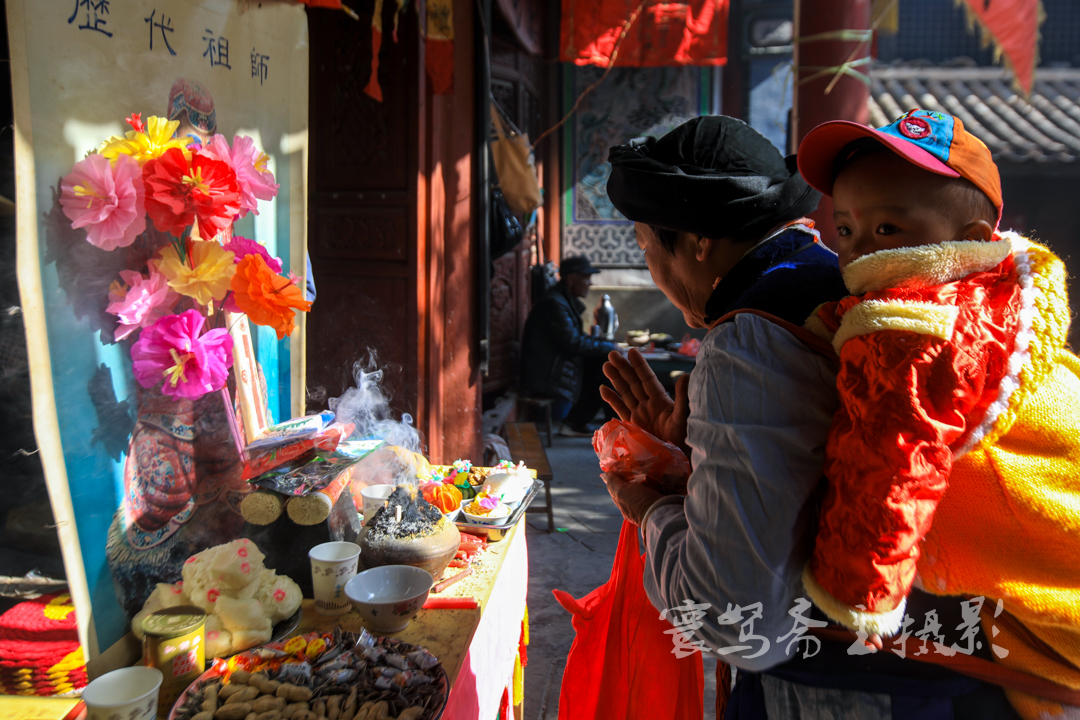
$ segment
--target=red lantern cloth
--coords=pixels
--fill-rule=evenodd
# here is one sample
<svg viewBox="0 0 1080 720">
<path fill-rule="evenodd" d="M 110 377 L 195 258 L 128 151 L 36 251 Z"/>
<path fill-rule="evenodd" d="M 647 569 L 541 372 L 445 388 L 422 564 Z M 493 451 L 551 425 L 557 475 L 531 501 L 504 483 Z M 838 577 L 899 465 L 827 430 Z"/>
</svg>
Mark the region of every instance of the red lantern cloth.
<svg viewBox="0 0 1080 720">
<path fill-rule="evenodd" d="M 638 67 L 692 65 L 722 65 L 726 63 L 729 0 L 691 0 L 677 3 L 646 0 L 643 9 L 631 26 L 619 49 L 616 65 Z M 560 59 L 580 65 L 590 64 L 608 67 L 614 47 L 627 22 L 642 3 L 638 0 L 562 0 Z"/>
<path fill-rule="evenodd" d="M 70 596 L 66 593 L 56 593 L 18 604 L 0 616 L 0 694 L 47 696 L 71 692 L 85 687 L 88 681 L 85 664 L 77 636 L 76 619 Z"/>
<path fill-rule="evenodd" d="M 1013 70 L 1016 81 L 1026 95 L 1030 95 L 1034 79 L 1034 72 L 1038 55 L 1038 29 L 1043 18 L 1039 0 L 995 0 L 991 3 L 984 0 L 966 0 L 966 7 L 969 17 L 974 17 L 982 28 L 984 39 L 992 40 L 996 48 L 1004 55 L 1007 67 Z"/>
</svg>

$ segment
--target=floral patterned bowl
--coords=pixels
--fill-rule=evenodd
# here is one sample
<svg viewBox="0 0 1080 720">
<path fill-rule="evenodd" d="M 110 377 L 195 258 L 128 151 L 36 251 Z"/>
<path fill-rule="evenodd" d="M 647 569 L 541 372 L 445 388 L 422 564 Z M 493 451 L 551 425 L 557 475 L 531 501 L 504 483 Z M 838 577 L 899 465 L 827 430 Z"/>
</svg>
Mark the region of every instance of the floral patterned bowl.
<svg viewBox="0 0 1080 720">
<path fill-rule="evenodd" d="M 346 583 L 344 591 L 370 631 L 381 634 L 398 632 L 405 629 L 411 620 L 422 607 L 427 598 L 434 581 L 430 573 L 424 569 L 405 565 L 386 565 L 366 570 L 358 574 Z"/>
</svg>

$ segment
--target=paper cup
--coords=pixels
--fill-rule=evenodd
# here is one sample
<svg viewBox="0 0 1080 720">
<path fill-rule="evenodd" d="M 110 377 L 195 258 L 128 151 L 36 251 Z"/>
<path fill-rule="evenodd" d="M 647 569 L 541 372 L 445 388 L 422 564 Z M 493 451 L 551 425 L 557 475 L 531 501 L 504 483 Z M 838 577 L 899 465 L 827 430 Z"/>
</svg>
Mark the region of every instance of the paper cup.
<svg viewBox="0 0 1080 720">
<path fill-rule="evenodd" d="M 82 698 L 87 708 L 87 720 L 112 720 L 117 717 L 126 720 L 152 720 L 157 717 L 159 692 L 163 677 L 161 671 L 155 668 L 139 666 L 120 669 L 104 674 L 87 685 L 82 694 Z"/>
<path fill-rule="evenodd" d="M 314 603 L 318 613 L 325 616 L 336 616 L 348 613 L 352 605 L 344 592 L 344 586 L 357 572 L 360 548 L 357 544 L 349 542 L 328 542 L 316 546 L 309 551 L 312 569 Z"/>
<path fill-rule="evenodd" d="M 365 524 L 370 521 L 374 515 L 383 505 L 396 488 L 394 485 L 374 485 L 366 487 L 361 490 L 362 504 L 362 510 Z"/>
</svg>

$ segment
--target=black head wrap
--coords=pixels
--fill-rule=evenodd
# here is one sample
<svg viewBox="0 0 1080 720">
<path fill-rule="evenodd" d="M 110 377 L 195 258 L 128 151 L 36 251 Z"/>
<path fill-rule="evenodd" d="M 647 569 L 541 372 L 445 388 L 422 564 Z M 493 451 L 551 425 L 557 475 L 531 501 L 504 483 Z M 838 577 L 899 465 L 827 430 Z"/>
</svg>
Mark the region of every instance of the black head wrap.
<svg viewBox="0 0 1080 720">
<path fill-rule="evenodd" d="M 627 144 L 612 147 L 608 156 L 612 169 L 606 190 L 615 207 L 630 220 L 714 238 L 759 236 L 778 224 L 799 218 L 815 209 L 822 195 L 804 181 L 797 171 L 794 155 L 786 160 L 769 140 L 740 120 L 725 116 L 706 116 L 689 120 L 659 139 L 649 137 L 636 139 Z"/>
</svg>

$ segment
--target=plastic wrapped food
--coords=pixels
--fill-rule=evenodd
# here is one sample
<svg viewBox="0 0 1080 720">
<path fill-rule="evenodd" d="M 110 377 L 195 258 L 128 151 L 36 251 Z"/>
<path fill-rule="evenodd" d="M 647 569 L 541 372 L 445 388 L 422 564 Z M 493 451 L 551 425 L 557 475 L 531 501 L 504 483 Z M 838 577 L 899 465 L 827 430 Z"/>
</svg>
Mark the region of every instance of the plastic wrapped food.
<svg viewBox="0 0 1080 720">
<path fill-rule="evenodd" d="M 594 435 L 593 444 L 602 471 L 617 474 L 630 481 L 644 481 L 666 488 L 684 483 L 691 470 L 689 461 L 679 448 L 657 438 L 634 424 L 615 419 L 606 423 Z"/>
<path fill-rule="evenodd" d="M 334 414 L 328 411 L 320 414 L 294 418 L 269 427 L 246 447 L 248 453 L 262 452 L 277 447 L 285 446 L 318 434 L 334 420 Z"/>
</svg>

